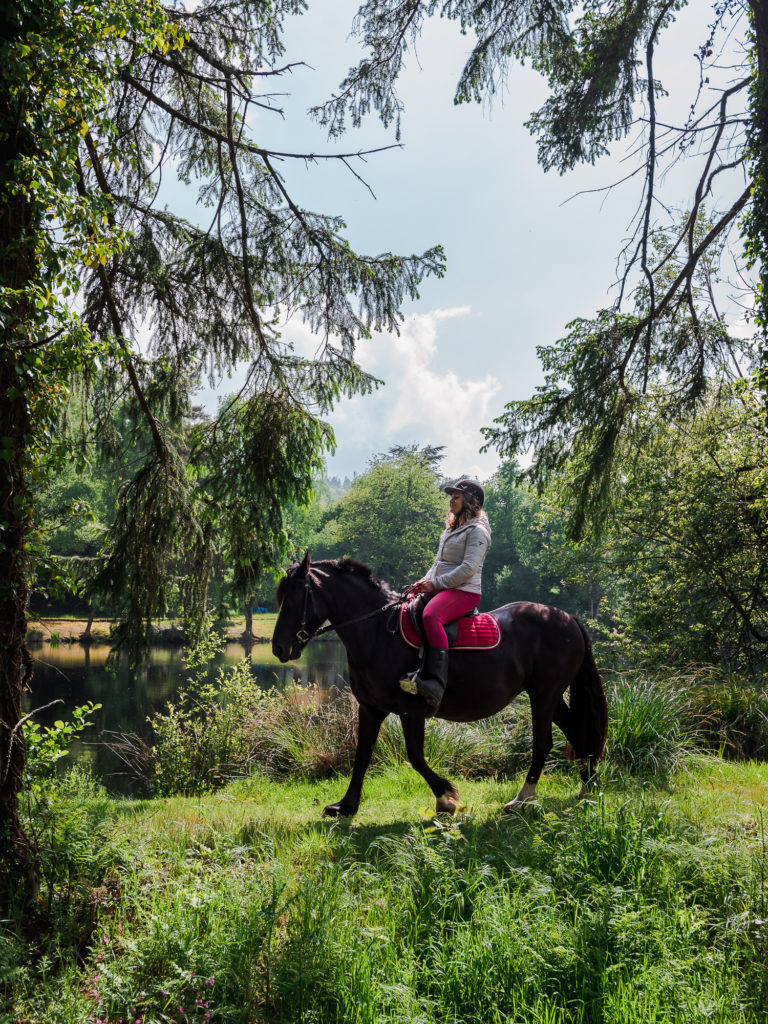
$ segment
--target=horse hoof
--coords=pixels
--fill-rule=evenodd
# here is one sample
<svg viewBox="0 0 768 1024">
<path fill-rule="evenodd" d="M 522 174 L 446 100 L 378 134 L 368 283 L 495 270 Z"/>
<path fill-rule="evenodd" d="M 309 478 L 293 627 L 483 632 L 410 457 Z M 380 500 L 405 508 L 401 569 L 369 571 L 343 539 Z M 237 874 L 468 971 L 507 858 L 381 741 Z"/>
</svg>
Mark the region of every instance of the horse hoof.
<svg viewBox="0 0 768 1024">
<path fill-rule="evenodd" d="M 502 814 L 508 815 L 513 814 L 521 810 L 526 810 L 535 806 L 536 806 L 536 801 L 532 798 L 527 798 L 523 800 L 520 800 L 516 798 L 503 806 L 502 810 Z"/>
<path fill-rule="evenodd" d="M 324 816 L 333 817 L 348 817 L 352 816 L 356 813 L 356 809 L 350 808 L 340 802 L 335 804 L 326 806 L 323 811 Z"/>
<path fill-rule="evenodd" d="M 446 813 L 453 816 L 459 805 L 459 794 L 457 790 L 453 789 L 444 792 L 436 801 L 436 813 Z"/>
</svg>

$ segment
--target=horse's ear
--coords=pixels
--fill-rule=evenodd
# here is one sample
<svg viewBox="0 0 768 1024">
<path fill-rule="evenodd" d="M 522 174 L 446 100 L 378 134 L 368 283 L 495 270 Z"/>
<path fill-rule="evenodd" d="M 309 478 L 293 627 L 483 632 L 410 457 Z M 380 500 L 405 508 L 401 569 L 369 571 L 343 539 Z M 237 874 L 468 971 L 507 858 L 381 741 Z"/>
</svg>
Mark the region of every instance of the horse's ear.
<svg viewBox="0 0 768 1024">
<path fill-rule="evenodd" d="M 308 574 L 311 562 L 309 550 L 307 551 L 302 562 L 301 562 L 296 573 L 296 577 L 303 578 Z"/>
</svg>

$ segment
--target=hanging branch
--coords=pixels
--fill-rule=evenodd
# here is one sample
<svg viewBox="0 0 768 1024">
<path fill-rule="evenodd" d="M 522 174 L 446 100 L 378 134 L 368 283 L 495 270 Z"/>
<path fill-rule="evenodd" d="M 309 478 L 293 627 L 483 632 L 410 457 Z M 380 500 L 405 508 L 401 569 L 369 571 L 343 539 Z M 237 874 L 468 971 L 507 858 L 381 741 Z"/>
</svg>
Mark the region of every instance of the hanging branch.
<svg viewBox="0 0 768 1024">
<path fill-rule="evenodd" d="M 123 363 L 133 391 L 151 432 L 157 456 L 164 465 L 168 463 L 168 450 L 157 420 L 153 414 L 136 372 L 131 351 L 126 343 L 123 327 L 110 281 L 104 264 L 99 263 L 96 269 L 105 303 L 110 317 L 113 333 L 123 355 Z M 91 165 L 102 193 L 112 196 L 90 133 L 87 132 L 85 138 Z M 78 177 L 77 182 L 78 191 L 83 199 L 88 199 L 83 169 L 78 155 L 77 162 Z M 110 225 L 114 228 L 114 215 L 109 213 Z"/>
</svg>

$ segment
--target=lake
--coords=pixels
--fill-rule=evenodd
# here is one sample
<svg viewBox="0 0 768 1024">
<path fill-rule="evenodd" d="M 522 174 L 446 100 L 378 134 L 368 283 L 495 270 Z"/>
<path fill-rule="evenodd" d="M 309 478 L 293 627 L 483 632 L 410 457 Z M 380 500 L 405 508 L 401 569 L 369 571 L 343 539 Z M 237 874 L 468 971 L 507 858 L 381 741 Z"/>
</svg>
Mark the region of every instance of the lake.
<svg viewBox="0 0 768 1024">
<path fill-rule="evenodd" d="M 72 747 L 72 758 L 91 763 L 95 773 L 111 791 L 128 792 L 130 787 L 120 772 L 120 763 L 100 741 L 104 732 L 136 732 L 148 739 L 150 732 L 147 719 L 175 698 L 186 679 L 182 648 L 152 647 L 146 664 L 138 668 L 131 666 L 127 653 L 120 654 L 108 665 L 109 645 L 52 644 L 44 642 L 30 645 L 30 651 L 36 664 L 30 692 L 24 695 L 23 707 L 25 713 L 56 700 L 63 702 L 38 713 L 35 718 L 41 725 L 49 725 L 58 719 L 66 719 L 73 708 L 91 701 L 103 705 L 92 717 L 93 724 Z M 310 643 L 299 661 L 281 665 L 273 655 L 270 644 L 254 644 L 248 654 L 241 643 L 228 642 L 214 665 L 233 665 L 248 656 L 253 674 L 261 687 L 282 689 L 294 683 L 315 683 L 320 689 L 345 688 L 348 678 L 346 652 L 338 639 Z"/>
</svg>

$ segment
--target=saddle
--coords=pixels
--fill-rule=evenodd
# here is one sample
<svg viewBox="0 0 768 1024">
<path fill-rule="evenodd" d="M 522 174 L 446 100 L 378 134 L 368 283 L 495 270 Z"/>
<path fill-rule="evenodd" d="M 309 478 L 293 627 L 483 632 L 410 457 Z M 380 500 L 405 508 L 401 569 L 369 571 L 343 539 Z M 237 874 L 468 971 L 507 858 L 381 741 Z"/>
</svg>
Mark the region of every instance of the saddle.
<svg viewBox="0 0 768 1024">
<path fill-rule="evenodd" d="M 498 622 L 492 614 L 479 612 L 474 608 L 470 613 L 444 625 L 450 648 L 458 650 L 487 650 L 497 647 L 501 640 L 501 634 Z M 415 599 L 400 606 L 398 620 L 400 636 L 407 645 L 417 649 L 425 645 L 425 637 L 423 625 L 423 614 L 426 601 L 424 595 L 419 595 Z"/>
</svg>

